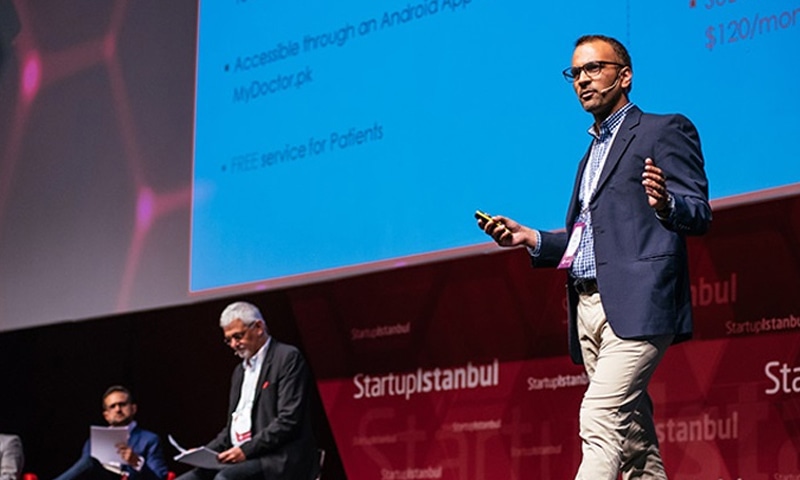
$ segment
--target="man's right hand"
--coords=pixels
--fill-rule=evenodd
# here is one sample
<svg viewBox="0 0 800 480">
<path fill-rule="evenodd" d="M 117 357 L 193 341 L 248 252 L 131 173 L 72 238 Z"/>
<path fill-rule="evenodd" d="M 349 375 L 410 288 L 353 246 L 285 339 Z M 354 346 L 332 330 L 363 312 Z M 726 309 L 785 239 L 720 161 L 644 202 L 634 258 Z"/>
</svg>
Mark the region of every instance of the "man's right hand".
<svg viewBox="0 0 800 480">
<path fill-rule="evenodd" d="M 510 218 L 499 215 L 491 216 L 491 222 L 480 218 L 478 220 L 478 226 L 497 243 L 500 247 L 512 247 L 521 245 L 525 245 L 531 248 L 536 248 L 536 242 L 537 236 L 534 230 L 518 223 Z"/>
</svg>

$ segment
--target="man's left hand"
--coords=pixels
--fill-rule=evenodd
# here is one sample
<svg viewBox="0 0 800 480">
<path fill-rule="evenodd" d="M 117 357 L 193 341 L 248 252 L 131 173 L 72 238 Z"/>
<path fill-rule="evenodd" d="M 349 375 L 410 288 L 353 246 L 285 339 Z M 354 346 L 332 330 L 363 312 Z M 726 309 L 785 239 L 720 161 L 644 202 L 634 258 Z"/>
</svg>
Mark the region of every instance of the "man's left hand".
<svg viewBox="0 0 800 480">
<path fill-rule="evenodd" d="M 129 445 L 125 444 L 117 444 L 117 451 L 124 463 L 135 467 L 139 464 L 140 458 L 133 450 Z"/>
<path fill-rule="evenodd" d="M 666 182 L 666 178 L 663 171 L 659 168 L 651 158 L 647 158 L 645 161 L 642 184 L 648 197 L 648 202 L 650 207 L 656 210 L 660 215 L 669 213 L 668 209 L 670 205 L 670 195 L 667 189 Z"/>
<path fill-rule="evenodd" d="M 217 458 L 222 463 L 238 463 L 243 461 L 246 459 L 245 455 L 242 450 L 238 447 L 234 447 L 220 453 Z"/>
</svg>

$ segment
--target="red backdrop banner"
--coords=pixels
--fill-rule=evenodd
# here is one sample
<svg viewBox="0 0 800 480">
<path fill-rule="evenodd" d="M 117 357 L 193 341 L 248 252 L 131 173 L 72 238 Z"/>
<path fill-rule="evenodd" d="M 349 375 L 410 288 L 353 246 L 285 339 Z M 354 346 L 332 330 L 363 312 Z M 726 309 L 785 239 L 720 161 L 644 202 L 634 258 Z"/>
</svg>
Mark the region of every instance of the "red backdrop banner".
<svg viewBox="0 0 800 480">
<path fill-rule="evenodd" d="M 580 460 L 577 419 L 580 402 L 588 380 L 581 367 L 571 364 L 566 353 L 565 276 L 557 270 L 531 270 L 525 250 L 512 250 L 291 290 L 293 308 L 347 475 L 358 480 L 572 478 Z M 716 212 L 711 234 L 689 240 L 696 338 L 670 349 L 651 384 L 658 433 L 670 478 L 706 480 L 800 480 L 800 361 L 798 336 L 800 321 L 800 199 L 793 197 Z"/>
</svg>

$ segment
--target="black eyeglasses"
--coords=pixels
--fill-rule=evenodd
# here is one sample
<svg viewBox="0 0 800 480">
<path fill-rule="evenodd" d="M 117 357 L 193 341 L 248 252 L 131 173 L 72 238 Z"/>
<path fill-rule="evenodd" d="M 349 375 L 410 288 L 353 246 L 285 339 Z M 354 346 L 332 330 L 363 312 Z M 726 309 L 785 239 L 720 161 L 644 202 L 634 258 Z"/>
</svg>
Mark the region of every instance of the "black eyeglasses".
<svg viewBox="0 0 800 480">
<path fill-rule="evenodd" d="M 241 341 L 247 333 L 247 329 L 251 328 L 257 324 L 257 322 L 252 323 L 246 326 L 245 330 L 231 334 L 230 336 L 225 336 L 222 341 L 227 345 L 231 344 L 231 342 L 236 341 Z"/>
<path fill-rule="evenodd" d="M 599 75 L 604 67 L 608 65 L 612 65 L 620 67 L 626 67 L 627 65 L 615 62 L 601 61 L 592 61 L 580 66 L 575 66 L 569 67 L 563 70 L 562 73 L 566 81 L 573 82 L 579 77 L 582 71 L 586 73 L 588 77 L 595 78 Z"/>
<path fill-rule="evenodd" d="M 128 406 L 132 403 L 128 400 L 124 401 L 122 401 L 111 404 L 106 406 L 106 410 L 113 410 L 117 408 L 118 407 L 123 407 L 123 408 Z"/>
</svg>

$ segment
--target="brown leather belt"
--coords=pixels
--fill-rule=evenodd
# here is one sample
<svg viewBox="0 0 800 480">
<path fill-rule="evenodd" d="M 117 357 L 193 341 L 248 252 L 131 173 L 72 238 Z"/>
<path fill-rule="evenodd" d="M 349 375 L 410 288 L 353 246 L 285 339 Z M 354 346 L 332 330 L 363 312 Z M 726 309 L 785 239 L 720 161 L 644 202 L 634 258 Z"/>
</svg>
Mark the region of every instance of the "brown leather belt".
<svg viewBox="0 0 800 480">
<path fill-rule="evenodd" d="M 578 294 L 589 295 L 595 294 L 599 292 L 598 287 L 596 279 L 587 279 L 585 280 L 576 280 L 573 285 Z"/>
</svg>

